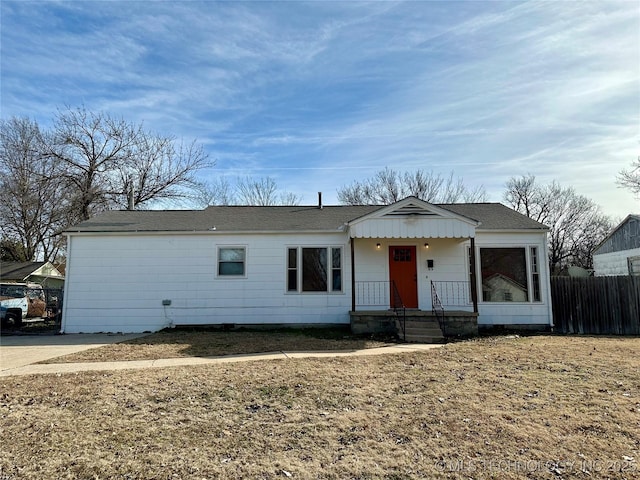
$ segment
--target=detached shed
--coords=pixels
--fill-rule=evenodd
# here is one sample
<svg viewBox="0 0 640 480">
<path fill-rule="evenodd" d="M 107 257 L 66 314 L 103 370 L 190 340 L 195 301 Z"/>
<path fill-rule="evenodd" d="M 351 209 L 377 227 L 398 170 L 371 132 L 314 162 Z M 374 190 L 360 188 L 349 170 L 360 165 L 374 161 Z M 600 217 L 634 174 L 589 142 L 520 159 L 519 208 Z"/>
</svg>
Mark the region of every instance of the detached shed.
<svg viewBox="0 0 640 480">
<path fill-rule="evenodd" d="M 601 276 L 630 275 L 640 275 L 640 215 L 630 214 L 602 241 L 595 251 L 593 257 L 595 276 Z"/>
</svg>

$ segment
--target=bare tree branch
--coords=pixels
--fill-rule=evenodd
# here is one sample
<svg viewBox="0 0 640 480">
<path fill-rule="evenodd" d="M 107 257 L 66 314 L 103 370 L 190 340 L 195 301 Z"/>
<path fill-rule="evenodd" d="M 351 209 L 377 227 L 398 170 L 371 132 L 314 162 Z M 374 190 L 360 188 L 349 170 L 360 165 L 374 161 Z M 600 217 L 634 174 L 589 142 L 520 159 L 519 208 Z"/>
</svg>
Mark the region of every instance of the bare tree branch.
<svg viewBox="0 0 640 480">
<path fill-rule="evenodd" d="M 233 186 L 226 178 L 222 177 L 211 182 L 199 184 L 197 193 L 192 199 L 198 206 L 203 207 L 211 205 L 247 205 L 262 206 L 285 205 L 299 205 L 301 197 L 291 192 L 280 191 L 274 179 L 267 177 L 262 178 L 238 177 Z"/>
<path fill-rule="evenodd" d="M 36 122 L 25 118 L 14 118 L 0 122 L 0 228 L 5 241 L 21 244 L 21 248 L 15 249 L 25 261 L 41 257 L 45 259 L 54 259 L 62 247 L 62 240 L 59 233 L 67 218 L 68 197 L 65 190 L 58 180 L 60 171 L 56 162 L 43 154 L 45 135 L 40 130 Z"/>
<path fill-rule="evenodd" d="M 275 205 L 298 205 L 301 199 L 296 195 L 292 193 L 286 192 L 279 193 L 275 180 L 269 177 L 265 177 L 256 179 L 249 177 L 237 178 L 234 199 L 237 204 L 244 205 L 266 206 Z"/>
<path fill-rule="evenodd" d="M 632 164 L 630 169 L 625 169 L 621 170 L 618 176 L 616 183 L 621 187 L 629 189 L 636 197 L 640 198 L 640 157 L 638 157 Z"/>
<path fill-rule="evenodd" d="M 552 273 L 557 273 L 565 266 L 576 265 L 592 269 L 592 255 L 599 242 L 605 237 L 612 225 L 612 220 L 601 213 L 600 208 L 591 200 L 575 192 L 573 188 L 562 187 L 556 182 L 546 185 L 537 184 L 534 176 L 529 174 L 519 178 L 511 177 L 506 184 L 507 189 L 504 195 L 505 202 L 515 210 L 533 219 L 546 225 L 550 228 L 548 235 L 549 262 Z"/>
<path fill-rule="evenodd" d="M 471 189 L 465 186 L 462 178 L 454 178 L 453 173 L 445 178 L 438 174 L 421 170 L 400 173 L 388 167 L 383 170 L 379 171 L 372 177 L 363 181 L 354 181 L 351 185 L 345 186 L 338 190 L 338 199 L 342 204 L 353 205 L 369 204 L 374 205 L 384 205 L 393 203 L 409 196 L 414 196 L 430 203 L 454 203 L 462 201 L 469 202 L 486 201 L 486 192 L 482 186 Z"/>
<path fill-rule="evenodd" d="M 63 177 L 75 194 L 72 204 L 79 219 L 83 220 L 100 211 L 112 208 L 123 208 L 127 206 L 129 193 L 132 187 L 135 193 L 134 206 L 142 206 L 152 201 L 185 198 L 197 188 L 197 173 L 203 169 L 213 166 L 202 148 L 194 143 L 176 143 L 175 138 L 158 135 L 144 130 L 142 126 L 130 123 L 122 119 L 116 119 L 104 113 L 87 112 L 84 108 L 60 110 L 55 122 L 52 140 L 48 145 L 48 154 L 63 164 Z"/>
<path fill-rule="evenodd" d="M 82 108 L 74 109 L 58 110 L 52 131 L 41 131 L 36 122 L 23 118 L 15 118 L 0 122 L 0 227 L 7 252 L 29 259 L 42 258 L 53 261 L 63 248 L 63 240 L 60 233 L 70 225 L 89 218 L 96 213 L 112 208 L 126 207 L 129 192 L 133 190 L 135 207 L 144 207 L 158 201 L 188 198 L 198 189 L 198 172 L 212 165 L 202 147 L 194 143 L 177 142 L 174 138 L 159 135 L 146 131 L 139 125 L 101 113 L 90 112 Z M 12 248 L 12 242 L 21 244 L 21 248 Z"/>
</svg>

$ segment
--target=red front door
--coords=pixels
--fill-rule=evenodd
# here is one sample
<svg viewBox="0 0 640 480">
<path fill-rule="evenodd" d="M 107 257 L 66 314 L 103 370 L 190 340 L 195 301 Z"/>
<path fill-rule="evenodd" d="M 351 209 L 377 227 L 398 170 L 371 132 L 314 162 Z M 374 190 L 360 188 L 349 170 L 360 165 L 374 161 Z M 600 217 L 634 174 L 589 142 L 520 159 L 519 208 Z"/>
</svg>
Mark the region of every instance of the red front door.
<svg viewBox="0 0 640 480">
<path fill-rule="evenodd" d="M 410 308 L 418 308 L 416 256 L 416 246 L 391 246 L 389 249 L 389 265 L 390 279 L 392 283 L 391 296 L 391 307 L 399 307 L 396 297 L 393 290 L 394 283 L 405 307 Z"/>
</svg>

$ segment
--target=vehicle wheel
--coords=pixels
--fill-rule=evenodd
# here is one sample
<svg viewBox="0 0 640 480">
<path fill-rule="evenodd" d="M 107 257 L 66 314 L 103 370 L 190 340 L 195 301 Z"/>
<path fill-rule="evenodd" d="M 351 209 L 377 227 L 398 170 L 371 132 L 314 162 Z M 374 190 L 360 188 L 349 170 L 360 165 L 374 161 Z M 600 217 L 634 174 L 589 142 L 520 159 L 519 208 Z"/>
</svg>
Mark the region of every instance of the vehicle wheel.
<svg viewBox="0 0 640 480">
<path fill-rule="evenodd" d="M 17 314 L 14 312 L 7 312 L 6 317 L 6 325 L 11 324 L 15 328 L 20 328 L 22 325 L 22 320 L 21 315 Z"/>
</svg>

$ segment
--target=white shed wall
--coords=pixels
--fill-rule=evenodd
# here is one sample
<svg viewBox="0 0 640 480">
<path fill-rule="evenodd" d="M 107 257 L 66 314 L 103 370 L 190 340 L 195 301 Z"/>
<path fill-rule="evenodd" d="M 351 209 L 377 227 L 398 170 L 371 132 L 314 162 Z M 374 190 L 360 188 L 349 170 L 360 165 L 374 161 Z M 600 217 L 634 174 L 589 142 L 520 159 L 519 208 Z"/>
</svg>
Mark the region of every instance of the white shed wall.
<svg viewBox="0 0 640 480">
<path fill-rule="evenodd" d="M 640 248 L 639 248 L 601 254 L 597 254 L 593 256 L 594 270 L 596 276 L 604 276 L 627 275 L 629 274 L 627 258 L 640 256 Z"/>
<path fill-rule="evenodd" d="M 69 258 L 62 327 L 66 333 L 87 332 L 131 332 L 156 331 L 172 324 L 276 324 L 289 323 L 306 324 L 329 323 L 348 324 L 351 304 L 348 239 L 344 233 L 319 235 L 244 235 L 240 236 L 216 235 L 146 235 L 70 236 L 68 247 Z M 343 246 L 343 293 L 290 293 L 286 291 L 286 246 Z M 217 277 L 217 246 L 244 246 L 246 250 L 246 274 L 243 278 Z M 171 306 L 163 307 L 162 300 L 171 300 Z"/>
</svg>

